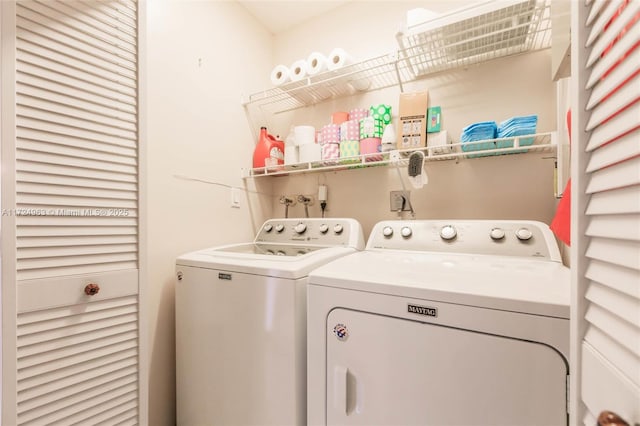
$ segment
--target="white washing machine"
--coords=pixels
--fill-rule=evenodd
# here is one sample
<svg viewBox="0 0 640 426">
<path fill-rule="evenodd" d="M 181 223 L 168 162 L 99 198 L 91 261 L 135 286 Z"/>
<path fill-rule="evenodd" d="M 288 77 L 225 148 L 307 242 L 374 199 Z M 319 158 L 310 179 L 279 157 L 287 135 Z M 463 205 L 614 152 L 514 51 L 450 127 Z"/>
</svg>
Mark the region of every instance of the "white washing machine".
<svg viewBox="0 0 640 426">
<path fill-rule="evenodd" d="M 308 291 L 308 425 L 438 425 L 566 425 L 569 369 L 569 317 L 570 281 L 569 270 L 562 265 L 555 238 L 544 223 L 526 221 L 385 221 L 375 225 L 365 250 L 322 266 L 310 274 Z"/>
<path fill-rule="evenodd" d="M 264 223 L 253 242 L 212 248 L 183 255 L 176 260 L 176 363 L 177 423 L 182 426 L 233 425 L 302 425 L 306 423 L 306 295 L 307 277 L 311 270 L 332 260 L 365 248 L 361 225 L 354 219 L 273 219 Z"/>
</svg>

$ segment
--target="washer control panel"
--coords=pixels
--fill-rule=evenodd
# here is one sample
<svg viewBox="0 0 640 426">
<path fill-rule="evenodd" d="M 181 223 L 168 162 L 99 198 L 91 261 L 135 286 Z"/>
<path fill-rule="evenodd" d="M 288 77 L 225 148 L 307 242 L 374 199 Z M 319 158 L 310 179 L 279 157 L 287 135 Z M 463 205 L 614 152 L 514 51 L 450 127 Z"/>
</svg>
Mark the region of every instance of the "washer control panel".
<svg viewBox="0 0 640 426">
<path fill-rule="evenodd" d="M 288 243 L 300 245 L 308 244 L 313 245 L 354 247 L 360 249 L 364 249 L 364 238 L 361 225 L 355 219 L 347 218 L 289 218 L 285 219 L 270 219 L 263 224 L 254 241 L 264 243 Z"/>
<path fill-rule="evenodd" d="M 547 260 L 561 261 L 559 251 L 555 238 L 546 224 L 535 221 L 452 220 L 448 221 L 436 220 L 391 220 L 377 223 L 372 231 L 367 244 L 367 249 L 386 249 L 477 254 L 531 257 Z"/>
</svg>

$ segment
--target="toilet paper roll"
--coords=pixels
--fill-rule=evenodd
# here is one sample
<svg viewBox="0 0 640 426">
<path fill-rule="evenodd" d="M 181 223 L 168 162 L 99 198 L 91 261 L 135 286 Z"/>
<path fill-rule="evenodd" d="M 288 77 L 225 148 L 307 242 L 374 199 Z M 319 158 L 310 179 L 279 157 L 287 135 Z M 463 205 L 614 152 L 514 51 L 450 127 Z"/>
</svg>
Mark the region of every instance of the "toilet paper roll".
<svg viewBox="0 0 640 426">
<path fill-rule="evenodd" d="M 321 132 L 321 144 L 336 144 L 340 142 L 340 126 L 336 124 L 327 124 L 322 127 Z"/>
<path fill-rule="evenodd" d="M 321 154 L 324 165 L 330 165 L 337 164 L 337 161 L 326 161 L 329 160 L 337 160 L 340 156 L 340 145 L 336 143 L 327 143 L 321 146 Z"/>
<path fill-rule="evenodd" d="M 368 138 L 360 140 L 360 154 L 375 154 L 380 152 L 381 148 L 381 138 L 377 137 L 373 138 Z M 383 159 L 382 155 L 367 155 L 364 162 L 380 161 Z"/>
<path fill-rule="evenodd" d="M 307 64 L 306 60 L 301 59 L 294 62 L 289 69 L 290 77 L 291 81 L 299 81 L 307 77 Z"/>
<path fill-rule="evenodd" d="M 343 141 L 354 140 L 358 141 L 360 138 L 360 121 L 356 119 L 354 120 L 349 120 L 341 124 L 340 129 L 340 140 Z"/>
<path fill-rule="evenodd" d="M 360 145 L 359 140 L 348 140 L 340 142 L 340 156 L 341 158 L 358 156 L 360 153 Z"/>
<path fill-rule="evenodd" d="M 365 78 L 352 79 L 348 80 L 348 84 L 356 91 L 362 91 L 366 90 L 371 86 L 371 82 L 368 78 L 364 77 Z"/>
<path fill-rule="evenodd" d="M 356 163 L 360 163 L 359 152 L 359 140 L 350 140 L 340 142 L 340 163 L 345 164 Z"/>
<path fill-rule="evenodd" d="M 349 113 L 347 112 L 340 111 L 338 112 L 334 112 L 331 116 L 331 123 L 334 124 L 339 125 L 348 120 L 349 120 Z"/>
<path fill-rule="evenodd" d="M 392 119 L 391 112 L 391 106 L 384 104 L 377 105 L 372 105 L 370 108 L 370 115 L 375 118 L 382 120 L 384 125 L 390 124 Z"/>
<path fill-rule="evenodd" d="M 294 164 L 299 162 L 298 147 L 299 146 L 293 145 L 286 145 L 285 147 L 284 158 L 284 163 L 285 165 Z"/>
<path fill-rule="evenodd" d="M 314 144 L 316 137 L 316 132 L 314 126 L 303 125 L 295 126 L 294 129 L 295 145 Z"/>
<path fill-rule="evenodd" d="M 353 61 L 352 57 L 342 48 L 336 48 L 331 51 L 327 57 L 327 65 L 328 69 L 332 71 L 339 69 L 348 65 L 352 63 Z"/>
<path fill-rule="evenodd" d="M 316 75 L 327 70 L 327 58 L 322 53 L 316 52 L 312 52 L 308 57 L 306 61 L 306 66 L 307 74 L 311 76 Z"/>
<path fill-rule="evenodd" d="M 311 144 L 299 145 L 299 158 L 300 162 L 315 162 L 321 160 L 321 145 L 313 143 Z"/>
<path fill-rule="evenodd" d="M 356 108 L 349 111 L 349 119 L 352 120 L 361 120 L 369 116 L 369 109 L 361 108 Z"/>
<path fill-rule="evenodd" d="M 371 138 L 381 138 L 383 133 L 383 123 L 381 119 L 370 116 L 365 118 L 360 121 L 360 139 Z"/>
<path fill-rule="evenodd" d="M 284 65 L 280 64 L 273 68 L 271 72 L 270 77 L 272 84 L 278 86 L 284 84 L 290 80 L 290 75 L 289 68 Z"/>
</svg>

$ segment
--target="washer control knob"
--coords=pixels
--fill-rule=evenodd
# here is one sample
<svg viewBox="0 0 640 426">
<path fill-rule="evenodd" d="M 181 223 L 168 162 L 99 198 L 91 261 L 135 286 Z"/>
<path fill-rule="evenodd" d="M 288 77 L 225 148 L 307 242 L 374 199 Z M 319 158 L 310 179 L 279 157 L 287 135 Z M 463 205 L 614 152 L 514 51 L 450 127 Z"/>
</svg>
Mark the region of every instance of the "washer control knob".
<svg viewBox="0 0 640 426">
<path fill-rule="evenodd" d="M 323 234 L 325 234 L 327 233 L 329 228 L 327 224 L 321 224 L 319 227 L 319 231 Z"/>
<path fill-rule="evenodd" d="M 390 226 L 385 226 L 382 231 L 383 235 L 383 236 L 387 237 L 391 237 L 393 234 L 393 228 Z"/>
<path fill-rule="evenodd" d="M 282 224 L 277 224 L 275 227 L 276 232 L 281 233 L 284 229 L 284 225 Z"/>
<path fill-rule="evenodd" d="M 286 253 L 283 251 L 282 250 L 278 250 L 276 253 L 277 256 L 286 256 Z"/>
<path fill-rule="evenodd" d="M 340 224 L 335 224 L 333 228 L 334 233 L 339 234 L 341 234 L 343 231 L 343 226 Z"/>
<path fill-rule="evenodd" d="M 532 238 L 533 235 L 531 231 L 527 228 L 520 228 L 516 231 L 516 235 L 518 239 L 522 241 L 526 241 Z"/>
<path fill-rule="evenodd" d="M 294 231 L 299 234 L 303 234 L 306 230 L 307 229 L 307 225 L 303 223 L 299 223 L 294 227 Z"/>
<path fill-rule="evenodd" d="M 273 225 L 271 224 L 266 224 L 264 227 L 264 231 L 268 233 L 272 231 L 273 227 Z"/>
<path fill-rule="evenodd" d="M 454 239 L 457 235 L 457 232 L 455 228 L 451 225 L 446 225 L 441 228 L 440 233 L 441 238 L 445 240 L 450 240 Z"/>
<path fill-rule="evenodd" d="M 505 237 L 505 231 L 501 228 L 493 228 L 492 230 L 491 228 L 490 235 L 491 239 L 496 241 L 501 240 Z"/>
<path fill-rule="evenodd" d="M 402 237 L 407 238 L 411 237 L 412 233 L 412 229 L 410 227 L 406 226 L 405 226 L 401 228 L 401 233 Z"/>
</svg>

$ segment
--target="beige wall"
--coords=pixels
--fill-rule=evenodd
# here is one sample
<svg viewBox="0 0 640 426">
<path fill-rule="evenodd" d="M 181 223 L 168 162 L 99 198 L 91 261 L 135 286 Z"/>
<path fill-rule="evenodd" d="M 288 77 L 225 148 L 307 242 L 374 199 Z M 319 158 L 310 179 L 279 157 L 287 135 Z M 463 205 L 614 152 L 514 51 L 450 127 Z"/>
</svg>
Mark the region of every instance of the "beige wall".
<svg viewBox="0 0 640 426">
<path fill-rule="evenodd" d="M 246 198 L 241 198 L 241 209 L 230 208 L 230 189 L 223 185 L 243 187 L 240 169 L 249 165 L 254 142 L 240 101 L 243 88 L 265 84 L 271 65 L 271 36 L 262 28 L 236 2 L 150 0 L 148 6 L 148 141 L 148 273 L 150 358 L 149 372 L 150 382 L 149 425 L 175 425 L 175 388 L 174 273 L 175 257 L 182 253 L 204 247 L 253 239 L 253 222 L 261 222 L 264 216 L 260 211 L 260 202 L 254 195 L 250 210 Z M 182 176 L 221 184 L 217 185 L 177 177 Z M 269 183 L 260 183 L 260 189 L 269 192 Z"/>
<path fill-rule="evenodd" d="M 553 160 L 544 158 L 554 154 L 514 155 L 427 163 L 426 168 L 430 183 L 422 189 L 412 191 L 411 197 L 417 218 L 463 218 L 474 219 L 491 218 L 540 220 L 549 224 L 554 213 L 556 204 L 553 188 Z M 443 107 L 443 125 L 455 142 L 459 142 L 461 130 L 467 125 L 478 121 L 493 120 L 499 122 L 516 115 L 537 114 L 539 132 L 556 130 L 555 85 L 551 80 L 550 51 L 542 51 L 531 54 L 496 60 L 479 65 L 439 74 L 405 86 L 405 91 L 429 90 L 429 105 Z M 418 4 L 411 2 L 355 2 L 337 9 L 325 16 L 276 37 L 275 56 L 282 63 L 289 63 L 314 51 L 327 53 L 334 47 L 341 47 L 357 58 L 364 59 L 389 53 L 398 47 L 394 38 L 407 9 Z M 367 234 L 376 221 L 400 217 L 389 209 L 389 191 L 402 189 L 397 170 L 385 167 L 274 178 L 274 194 L 316 194 L 318 182 L 327 184 L 329 190 L 328 215 L 354 217 L 362 223 Z M 397 120 L 399 88 L 395 87 L 338 100 L 274 117 L 270 124 L 274 131 L 285 135 L 292 124 L 311 124 L 318 127 L 329 122 L 331 112 L 382 103 L 392 104 L 394 124 Z M 463 2 L 437 2 L 432 9 L 441 10 L 444 6 L 459 7 Z M 303 216 L 304 212 L 300 205 L 290 209 L 291 215 Z M 401 168 L 404 184 L 408 187 L 406 168 Z M 274 215 L 281 216 L 284 210 L 277 206 Z M 312 213 L 319 216 L 319 207 L 313 206 Z"/>
</svg>

